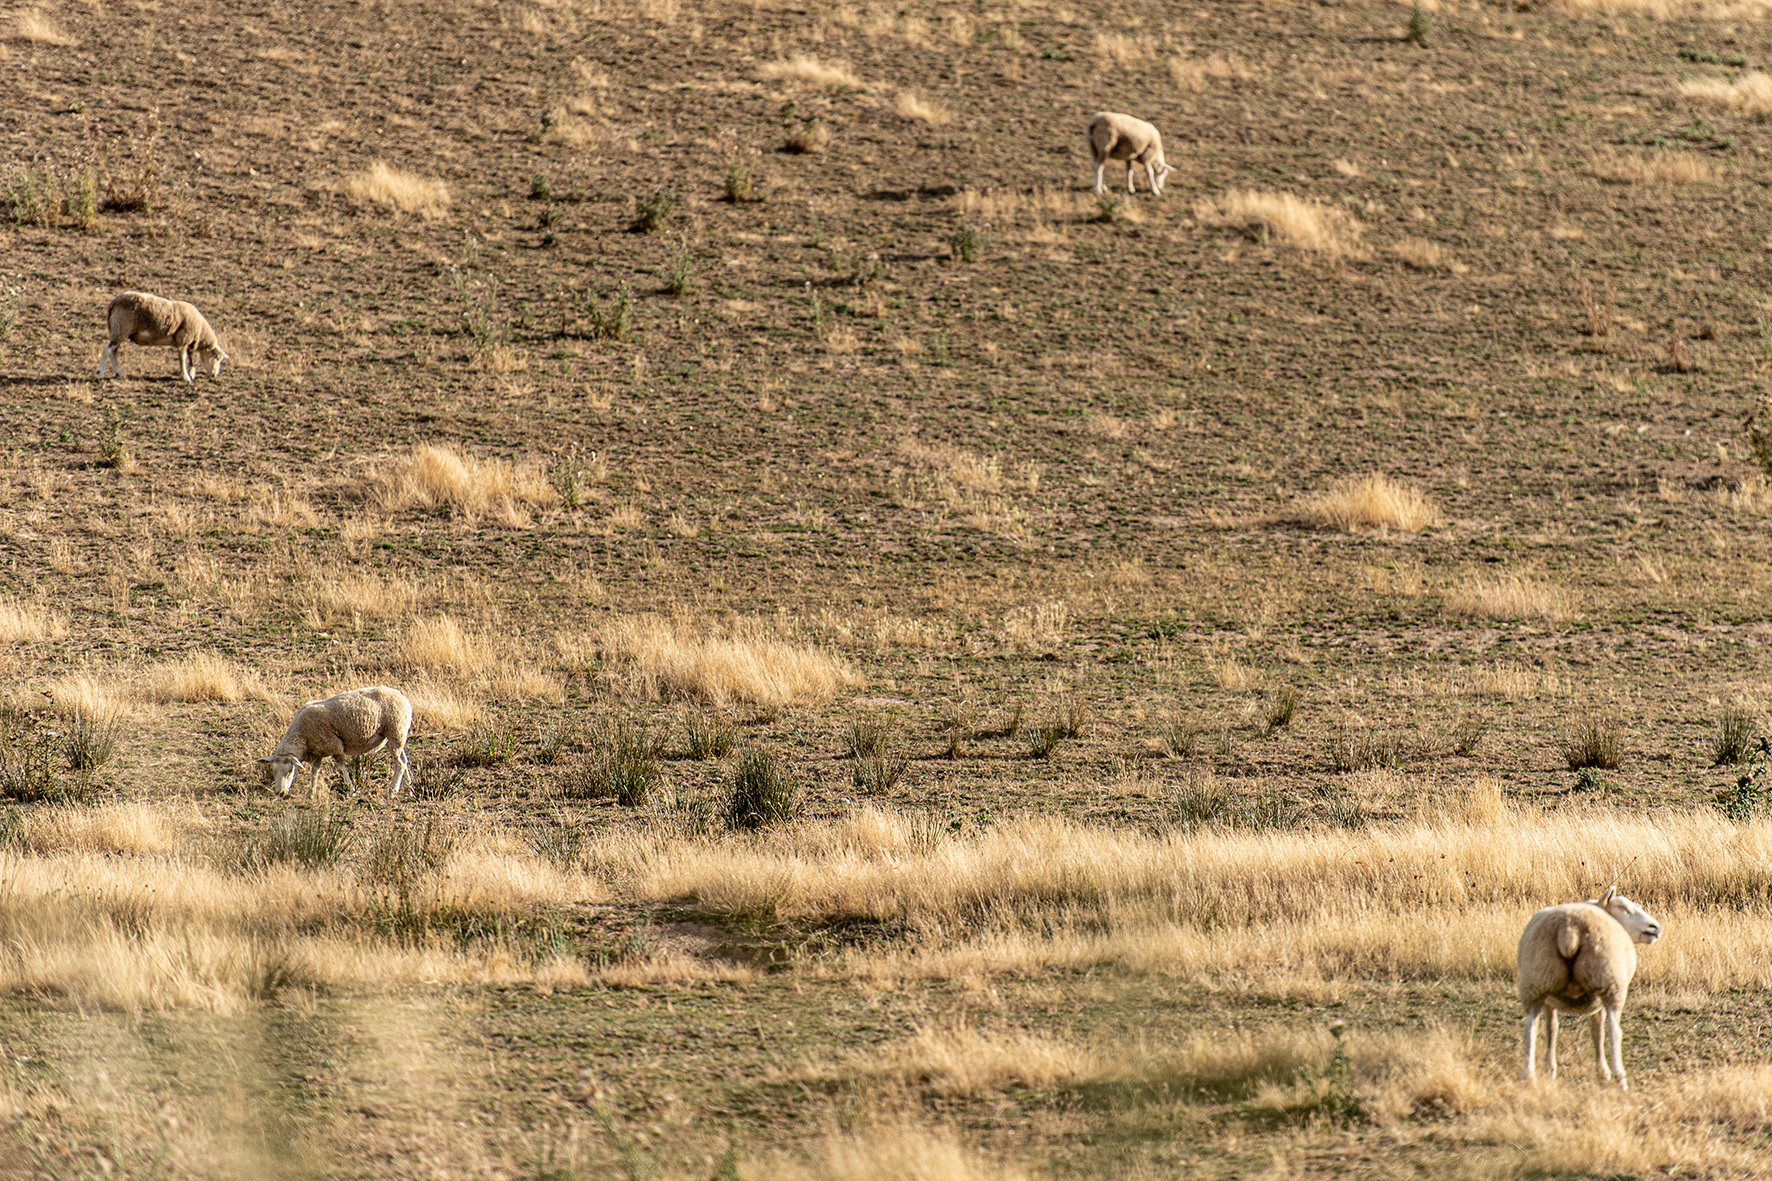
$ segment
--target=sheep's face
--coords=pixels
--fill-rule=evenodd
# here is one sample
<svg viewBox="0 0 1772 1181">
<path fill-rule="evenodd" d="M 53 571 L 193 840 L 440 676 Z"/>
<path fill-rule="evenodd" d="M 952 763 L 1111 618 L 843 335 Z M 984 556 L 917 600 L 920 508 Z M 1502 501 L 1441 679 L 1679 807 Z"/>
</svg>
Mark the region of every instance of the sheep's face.
<svg viewBox="0 0 1772 1181">
<path fill-rule="evenodd" d="M 297 772 L 306 765 L 300 760 L 289 754 L 270 758 L 263 758 L 259 760 L 261 775 L 265 783 L 280 795 L 289 795 Z"/>
<path fill-rule="evenodd" d="M 1602 907 L 1630 933 L 1634 941 L 1650 945 L 1660 937 L 1661 929 L 1658 921 L 1642 907 L 1626 897 L 1613 894 L 1609 891 L 1605 899 L 1593 901 Z"/>
<path fill-rule="evenodd" d="M 1148 178 L 1153 196 L 1161 196 L 1168 174 L 1176 170 L 1168 164 L 1160 155 L 1153 162 L 1153 167 L 1149 170 Z"/>
<path fill-rule="evenodd" d="M 205 347 L 197 350 L 196 357 L 196 366 L 199 371 L 206 371 L 214 378 L 220 378 L 223 362 L 228 360 L 229 356 L 219 348 L 209 348 Z"/>
</svg>

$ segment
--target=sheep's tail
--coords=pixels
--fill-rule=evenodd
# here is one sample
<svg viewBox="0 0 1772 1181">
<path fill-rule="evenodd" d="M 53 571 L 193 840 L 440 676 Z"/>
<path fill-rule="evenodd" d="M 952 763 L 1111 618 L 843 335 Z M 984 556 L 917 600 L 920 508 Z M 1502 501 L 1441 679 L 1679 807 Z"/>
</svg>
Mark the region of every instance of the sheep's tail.
<svg viewBox="0 0 1772 1181">
<path fill-rule="evenodd" d="M 1581 931 L 1578 924 L 1566 921 L 1557 932 L 1555 942 L 1558 955 L 1566 960 L 1574 958 L 1580 949 L 1581 941 Z"/>
</svg>

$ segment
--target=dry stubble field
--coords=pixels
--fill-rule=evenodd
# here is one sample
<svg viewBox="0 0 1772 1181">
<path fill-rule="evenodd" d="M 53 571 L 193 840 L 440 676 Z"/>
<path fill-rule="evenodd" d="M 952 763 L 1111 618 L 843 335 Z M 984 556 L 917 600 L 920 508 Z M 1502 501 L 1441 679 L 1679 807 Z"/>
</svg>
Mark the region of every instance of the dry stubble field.
<svg viewBox="0 0 1772 1181">
<path fill-rule="evenodd" d="M 6 688 L 0 823 L 0 1175 L 433 1177 L 1760 1176 L 1767 1173 L 1770 826 L 1716 814 L 1721 728 L 1765 729 L 1769 489 L 1742 428 L 1772 363 L 1766 11 L 1759 2 L 1440 6 L 1415 44 L 1409 8 L 1380 4 L 770 6 L 584 3 L 35 6 L 0 17 L 0 113 L 10 209 L 0 290 L 0 631 Z M 1615 875 L 1665 922 L 1624 1020 L 1632 1093 L 1600 1090 L 1584 1038 L 1569 1038 L 1562 1083 L 1517 1086 L 1512 943 L 1533 908 L 1594 893 Z M 253 770 L 300 700 L 374 681 L 403 685 L 417 702 L 418 798 L 266 796 Z M 221 380 L 185 387 L 168 352 L 124 349 L 128 379 L 95 382 L 104 303 L 127 286 L 197 301 L 233 356 Z M 1092 197 L 1082 124 L 1105 107 L 1156 121 L 1176 167 L 1163 200 Z M 737 783 L 777 790 L 770 808 L 728 805 Z"/>
</svg>

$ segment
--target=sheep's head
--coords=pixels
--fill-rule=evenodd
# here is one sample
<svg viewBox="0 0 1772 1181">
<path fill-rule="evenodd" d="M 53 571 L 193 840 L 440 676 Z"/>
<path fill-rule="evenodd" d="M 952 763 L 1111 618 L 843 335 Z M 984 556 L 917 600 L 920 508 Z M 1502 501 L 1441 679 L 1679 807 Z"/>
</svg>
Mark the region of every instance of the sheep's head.
<svg viewBox="0 0 1772 1181">
<path fill-rule="evenodd" d="M 198 370 L 207 370 L 213 378 L 219 378 L 222 368 L 223 362 L 229 360 L 229 355 L 218 346 L 214 347 L 204 346 L 198 349 L 196 353 L 196 361 Z"/>
<path fill-rule="evenodd" d="M 279 755 L 258 759 L 262 780 L 279 794 L 289 795 L 297 772 L 305 767 L 305 763 L 292 755 Z"/>
<path fill-rule="evenodd" d="M 1616 887 L 1610 887 L 1600 899 L 1589 901 L 1605 910 L 1629 932 L 1634 941 L 1646 944 L 1654 943 L 1660 936 L 1661 929 L 1658 921 L 1643 908 L 1632 900 L 1616 893 Z"/>
<path fill-rule="evenodd" d="M 1161 196 L 1166 179 L 1169 173 L 1175 171 L 1174 167 L 1169 164 L 1159 155 L 1154 162 L 1154 167 L 1148 170 L 1148 178 L 1153 195 Z"/>
</svg>

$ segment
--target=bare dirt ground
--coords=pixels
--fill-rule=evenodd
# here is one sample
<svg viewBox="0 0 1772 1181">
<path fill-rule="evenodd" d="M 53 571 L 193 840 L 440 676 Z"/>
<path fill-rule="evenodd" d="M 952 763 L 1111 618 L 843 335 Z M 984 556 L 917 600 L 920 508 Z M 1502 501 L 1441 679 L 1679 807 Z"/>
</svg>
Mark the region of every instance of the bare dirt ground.
<svg viewBox="0 0 1772 1181">
<path fill-rule="evenodd" d="M 1772 362 L 1767 101 L 1744 82 L 1772 56 L 1763 14 L 1442 7 L 1419 45 L 1398 5 L 772 7 L 641 3 L 48 6 L 8 15 L 0 57 L 0 140 L 15 217 L 0 242 L 0 592 L 34 620 L 3 653 L 11 751 L 65 731 L 77 699 L 122 716 L 115 756 L 86 780 L 87 799 L 176 804 L 205 841 L 249 840 L 294 807 L 260 792 L 254 769 L 296 702 L 356 683 L 423 683 L 415 756 L 462 767 L 441 803 L 338 802 L 365 835 L 442 807 L 464 828 L 614 832 L 656 824 L 658 810 L 563 798 L 562 782 L 606 716 L 644 719 L 664 742 L 663 797 L 713 799 L 731 770 L 683 751 L 709 696 L 660 688 L 609 629 L 651 614 L 685 637 L 771 636 L 847 669 L 834 693 L 713 693 L 746 744 L 773 750 L 802 788 L 807 818 L 849 816 L 858 801 L 925 813 L 960 837 L 1033 813 L 1157 833 L 1200 821 L 1280 828 L 1410 822 L 1489 779 L 1513 802 L 1550 811 L 1702 808 L 1736 773 L 1712 764 L 1726 708 L 1764 724 L 1772 493 L 1742 430 Z M 550 1154 L 707 1176 L 730 1138 L 760 1176 L 869 1105 L 869 1086 L 799 1070 L 983 1003 L 1007 1027 L 1062 1021 L 1077 1039 L 1110 1043 L 1161 1022 L 1322 1026 L 1323 999 L 1044 974 L 886 1001 L 802 968 L 849 933 L 704 925 L 694 900 L 635 902 L 618 882 L 607 908 L 565 925 L 585 956 L 648 948 L 671 923 L 693 953 L 757 966 L 751 983 L 310 990 L 249 1014 L 88 1012 L 51 989 L 21 989 L 0 1012 L 5 1057 L 93 1100 L 78 1134 L 19 1124 L 34 1170 L 76 1176 L 113 1075 L 180 1104 L 194 1063 L 246 1055 L 202 1102 L 247 1113 L 182 1156 L 92 1148 L 145 1173 L 415 1176 L 477 1170 L 548 1177 Z M 1236 1096 L 1141 1123 L 1121 1101 L 1055 1085 L 944 1097 L 911 1084 L 905 1104 L 1038 1175 L 1328 1174 L 1451 1167 L 1428 1123 L 1380 1132 L 1249 1114 Z M 231 354 L 222 378 L 185 385 L 170 352 L 123 347 L 128 378 L 95 381 L 105 303 L 128 287 L 196 301 Z M 1484 1070 L 1511 1069 L 1514 1009 L 1504 971 L 1484 982 L 1346 981 L 1341 1018 L 1387 1028 L 1428 1007 L 1469 1025 Z M 1176 170 L 1163 198 L 1092 195 L 1083 123 L 1104 108 L 1155 121 Z M 1751 1057 L 1752 1039 L 1702 1037 L 1681 993 L 1628 1027 L 1645 1074 Z M 1335 527 L 1311 516 L 1311 497 L 1374 472 L 1426 496 L 1427 525 Z M 883 790 L 860 783 L 845 746 L 858 722 L 883 724 L 909 767 Z M 408 494 L 415 446 L 486 464 L 462 496 Z M 459 660 L 413 656 L 414 622 L 449 615 L 482 645 Z M 1619 740 L 1618 765 L 1574 771 L 1564 747 L 1584 720 Z M 428 1076 L 377 1021 L 448 1046 Z M 206 653 L 231 670 L 180 689 L 165 670 Z M 1251 213 L 1236 193 L 1291 195 L 1303 211 Z M 361 180 L 377 161 L 417 177 L 378 194 Z"/>
</svg>

